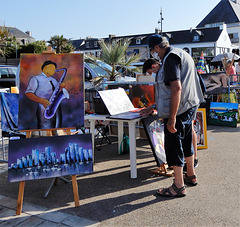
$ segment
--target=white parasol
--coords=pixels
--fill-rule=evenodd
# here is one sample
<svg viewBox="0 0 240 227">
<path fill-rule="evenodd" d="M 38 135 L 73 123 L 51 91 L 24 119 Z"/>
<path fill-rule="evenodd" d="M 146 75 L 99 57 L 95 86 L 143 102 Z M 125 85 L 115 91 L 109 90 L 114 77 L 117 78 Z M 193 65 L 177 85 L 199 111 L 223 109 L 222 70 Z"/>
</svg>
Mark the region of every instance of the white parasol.
<svg viewBox="0 0 240 227">
<path fill-rule="evenodd" d="M 236 54 L 235 55 L 235 57 L 234 54 L 235 53 L 228 52 L 229 53 L 219 54 L 213 58 L 211 62 L 217 62 L 221 61 L 226 58 L 228 60 L 232 60 L 233 56 L 234 56 L 234 60 L 236 60 L 240 59 L 240 56 Z"/>
</svg>

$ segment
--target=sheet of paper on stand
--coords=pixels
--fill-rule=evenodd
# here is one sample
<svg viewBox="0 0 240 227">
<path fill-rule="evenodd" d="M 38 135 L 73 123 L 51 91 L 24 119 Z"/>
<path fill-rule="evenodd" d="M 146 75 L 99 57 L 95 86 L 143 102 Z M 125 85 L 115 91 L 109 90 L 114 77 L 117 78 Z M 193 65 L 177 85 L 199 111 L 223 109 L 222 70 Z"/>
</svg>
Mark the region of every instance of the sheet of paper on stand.
<svg viewBox="0 0 240 227">
<path fill-rule="evenodd" d="M 129 119 L 134 119 L 139 118 L 141 117 L 139 113 L 140 108 L 135 108 L 123 88 L 119 88 L 117 89 L 113 89 L 109 90 L 99 91 L 99 93 L 111 116 L 108 117 L 110 118 Z"/>
</svg>

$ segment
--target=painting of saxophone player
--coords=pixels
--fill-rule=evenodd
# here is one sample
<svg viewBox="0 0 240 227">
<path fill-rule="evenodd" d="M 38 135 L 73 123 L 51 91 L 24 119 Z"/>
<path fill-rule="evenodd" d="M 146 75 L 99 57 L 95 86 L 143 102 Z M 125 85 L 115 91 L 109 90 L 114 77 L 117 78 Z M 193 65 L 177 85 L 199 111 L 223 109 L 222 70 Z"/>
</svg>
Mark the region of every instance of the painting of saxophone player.
<svg viewBox="0 0 240 227">
<path fill-rule="evenodd" d="M 19 120 L 18 122 L 20 130 L 39 129 L 50 129 L 76 127 L 82 126 L 84 123 L 84 110 L 83 67 L 83 58 L 82 54 L 25 54 L 21 56 L 20 63 L 20 83 L 19 106 Z"/>
<path fill-rule="evenodd" d="M 55 95 L 55 99 L 50 100 L 50 98 L 54 92 L 65 88 L 66 84 L 65 82 L 60 83 L 56 79 L 52 77 L 55 73 L 57 68 L 57 63 L 50 61 L 45 61 L 41 67 L 42 73 L 38 75 L 31 77 L 26 92 L 26 96 L 33 101 L 38 103 L 37 111 L 36 115 L 37 115 L 38 129 L 51 128 L 62 128 L 62 114 L 60 100 L 57 104 L 57 94 Z M 49 107 L 54 105 L 58 105 L 54 114 L 49 118 L 45 116 L 47 111 Z M 66 96 L 64 97 L 68 98 L 70 97 L 65 89 Z"/>
</svg>

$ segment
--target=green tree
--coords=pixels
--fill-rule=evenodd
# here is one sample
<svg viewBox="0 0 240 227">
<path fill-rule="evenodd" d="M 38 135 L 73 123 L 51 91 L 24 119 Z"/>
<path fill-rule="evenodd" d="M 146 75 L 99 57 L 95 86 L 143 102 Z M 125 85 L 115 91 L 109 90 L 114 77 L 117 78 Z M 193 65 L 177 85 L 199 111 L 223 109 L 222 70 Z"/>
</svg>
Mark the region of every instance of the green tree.
<svg viewBox="0 0 240 227">
<path fill-rule="evenodd" d="M 56 35 L 52 37 L 51 38 L 49 41 L 47 41 L 54 50 L 56 50 L 56 53 L 67 53 L 72 52 L 74 48 L 73 47 L 69 40 L 63 37 L 63 35 L 60 36 Z"/>
<path fill-rule="evenodd" d="M 12 38 L 10 33 L 8 29 L 4 26 L 0 26 L 0 56 L 7 56 L 8 54 L 8 46 L 11 42 L 11 40 Z"/>
<path fill-rule="evenodd" d="M 72 43 L 69 42 L 65 44 L 66 45 L 62 47 L 62 53 L 70 53 L 74 51 L 74 45 L 73 47 Z"/>
<path fill-rule="evenodd" d="M 43 40 L 41 41 L 37 41 L 32 43 L 32 44 L 34 47 L 34 53 L 42 53 L 42 52 L 47 50 L 47 46 L 45 41 Z"/>
<path fill-rule="evenodd" d="M 37 42 L 30 43 L 23 45 L 21 45 L 18 49 L 18 55 L 19 57 L 21 53 L 41 53 L 46 50 L 47 50 L 46 42 L 44 41 L 35 41 Z"/>
</svg>

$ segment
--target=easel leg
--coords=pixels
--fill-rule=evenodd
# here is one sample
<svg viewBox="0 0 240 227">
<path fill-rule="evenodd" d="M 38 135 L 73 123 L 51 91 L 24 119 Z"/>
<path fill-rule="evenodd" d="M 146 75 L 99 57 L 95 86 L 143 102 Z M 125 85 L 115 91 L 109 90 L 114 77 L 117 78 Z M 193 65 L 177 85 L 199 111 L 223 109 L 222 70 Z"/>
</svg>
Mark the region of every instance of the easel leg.
<svg viewBox="0 0 240 227">
<path fill-rule="evenodd" d="M 173 171 L 170 171 L 168 172 L 165 166 L 165 163 L 164 163 L 160 165 L 160 167 L 155 170 L 150 170 L 151 172 L 156 174 L 165 176 L 172 177 L 173 175 Z"/>
<path fill-rule="evenodd" d="M 48 195 L 53 187 L 53 186 L 57 186 L 58 184 L 58 179 L 59 179 L 65 182 L 65 183 L 69 183 L 70 181 L 69 182 L 66 178 L 62 177 L 57 177 L 53 179 L 51 183 L 44 196 L 43 197 L 43 198 L 47 198 Z"/>
<path fill-rule="evenodd" d="M 23 199 L 24 193 L 25 181 L 21 181 L 19 184 L 19 190 L 17 204 L 17 208 L 16 215 L 20 215 L 22 211 Z"/>
<path fill-rule="evenodd" d="M 72 175 L 72 182 L 73 190 L 75 205 L 75 207 L 78 207 L 79 205 L 79 200 L 78 187 L 77 182 L 76 175 Z"/>
<path fill-rule="evenodd" d="M 24 194 L 25 181 L 21 181 L 19 184 L 19 190 L 18 195 L 17 206 L 16 215 L 20 215 L 22 211 L 23 200 Z M 30 138 L 32 133 L 32 131 L 27 131 L 26 134 L 26 138 Z"/>
<path fill-rule="evenodd" d="M 54 185 L 57 185 L 57 178 L 54 178 L 51 183 L 43 198 L 47 198 L 48 195 L 50 191 Z"/>
</svg>

